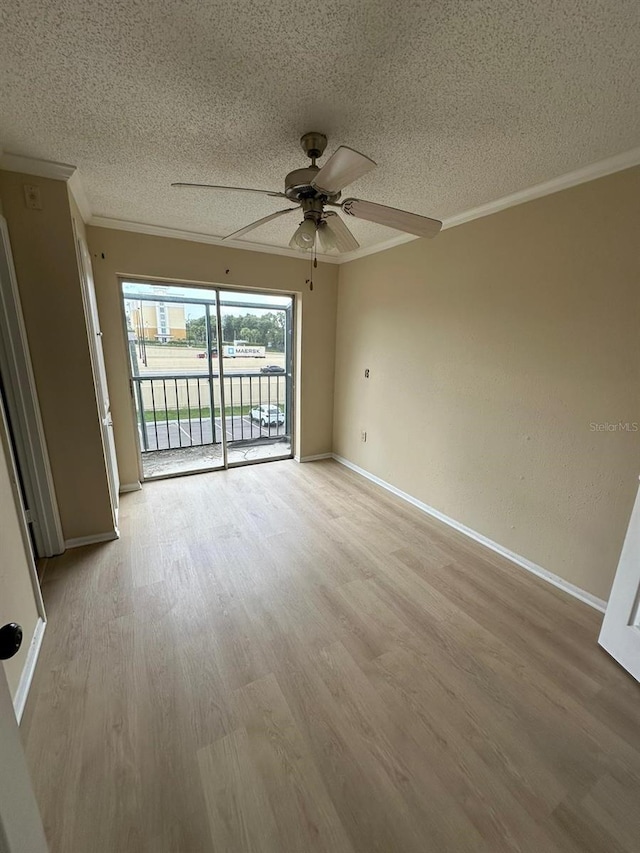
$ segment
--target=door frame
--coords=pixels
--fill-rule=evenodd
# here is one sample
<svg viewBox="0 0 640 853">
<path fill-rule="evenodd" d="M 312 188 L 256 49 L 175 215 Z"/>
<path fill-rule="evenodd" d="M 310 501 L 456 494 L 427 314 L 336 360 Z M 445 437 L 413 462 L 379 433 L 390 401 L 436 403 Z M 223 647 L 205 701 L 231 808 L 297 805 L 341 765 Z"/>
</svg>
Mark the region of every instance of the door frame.
<svg viewBox="0 0 640 853">
<path fill-rule="evenodd" d="M 290 313 L 290 339 L 285 341 L 285 351 L 288 355 L 291 369 L 288 395 L 290 406 L 287 414 L 292 452 L 282 456 L 228 463 L 226 431 L 226 415 L 224 401 L 224 366 L 221 359 L 219 371 L 221 390 L 221 415 L 223 439 L 223 465 L 215 467 L 158 476 L 149 479 L 158 480 L 212 472 L 294 458 L 296 411 L 297 366 L 295 341 L 296 337 L 297 303 L 296 294 L 292 292 L 214 283 L 210 284 L 182 280 L 174 281 L 154 277 L 130 276 L 119 275 L 118 282 L 121 317 L 125 354 L 129 375 L 131 417 L 134 428 L 140 483 L 145 482 L 142 460 L 142 453 L 134 395 L 129 348 L 129 335 L 124 300 L 128 298 L 123 292 L 123 283 L 128 283 L 179 287 L 214 292 L 217 296 L 214 305 L 216 311 L 211 311 L 211 319 L 215 321 L 216 335 L 221 345 L 222 339 L 222 306 L 220 299 L 220 292 L 236 292 L 244 294 L 269 295 L 291 298 L 290 308 L 277 309 Z M 177 297 L 163 297 L 163 301 L 176 302 L 207 303 L 206 299 L 201 300 L 191 297 L 181 300 Z"/>
<path fill-rule="evenodd" d="M 39 404 L 11 248 L 7 220 L 0 215 L 0 368 L 6 400 L 7 415 L 11 424 L 16 455 L 29 512 L 34 541 L 38 557 L 49 557 L 63 553 L 65 549 L 64 538 Z"/>
</svg>

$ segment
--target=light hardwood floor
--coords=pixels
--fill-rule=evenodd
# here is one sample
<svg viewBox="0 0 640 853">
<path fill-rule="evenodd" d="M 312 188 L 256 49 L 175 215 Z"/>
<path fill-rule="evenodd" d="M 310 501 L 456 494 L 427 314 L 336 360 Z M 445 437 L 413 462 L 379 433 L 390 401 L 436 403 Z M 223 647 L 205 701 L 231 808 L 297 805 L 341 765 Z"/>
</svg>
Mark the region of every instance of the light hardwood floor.
<svg viewBox="0 0 640 853">
<path fill-rule="evenodd" d="M 640 687 L 595 644 L 602 616 L 330 461 L 301 465 L 289 461 L 153 483 L 121 499 L 121 541 L 72 551 L 48 563 L 43 583 L 50 624 L 22 728 L 52 853 L 502 853 L 620 853 L 640 850 Z"/>
</svg>

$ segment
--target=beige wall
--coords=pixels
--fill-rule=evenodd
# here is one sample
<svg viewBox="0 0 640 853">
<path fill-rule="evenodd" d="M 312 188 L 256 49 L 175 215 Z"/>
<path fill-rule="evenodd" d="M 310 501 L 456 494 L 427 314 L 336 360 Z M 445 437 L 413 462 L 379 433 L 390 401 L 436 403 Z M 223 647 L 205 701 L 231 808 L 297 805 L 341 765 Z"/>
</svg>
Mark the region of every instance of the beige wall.
<svg viewBox="0 0 640 853">
<path fill-rule="evenodd" d="M 92 373 L 67 186 L 66 182 L 2 171 L 0 175 L 0 194 L 9 232 L 44 428 L 65 539 L 88 536 L 107 532 L 113 528 L 105 466 Z M 24 200 L 23 184 L 39 185 L 43 210 L 27 210 Z"/>
<path fill-rule="evenodd" d="M 590 423 L 640 422 L 640 167 L 543 198 L 446 231 L 433 241 L 417 241 L 340 267 L 337 336 L 334 451 L 440 511 L 599 597 L 608 597 L 640 474 L 640 432 L 592 431 Z M 362 428 L 369 433 L 366 444 L 359 439 Z"/>
<path fill-rule="evenodd" d="M 118 275 L 190 283 L 282 291 L 295 294 L 300 337 L 298 341 L 300 401 L 296 412 L 298 445 L 295 451 L 304 457 L 331 451 L 332 435 L 337 266 L 320 264 L 314 274 L 314 290 L 310 292 L 305 282 L 309 275 L 309 260 L 228 248 L 201 243 L 88 226 L 87 231 L 93 263 L 112 409 L 121 483 L 134 483 L 139 477 L 135 428 L 128 382 L 127 351 L 123 328 Z"/>
<path fill-rule="evenodd" d="M 299 323 L 298 453 L 304 457 L 334 451 L 488 537 L 598 596 L 607 597 L 631 507 L 640 461 L 640 432 L 592 431 L 590 423 L 640 422 L 640 277 L 637 229 L 640 218 L 640 169 L 633 169 L 451 229 L 432 241 L 417 241 L 340 267 L 319 265 L 313 293 L 308 290 L 309 261 L 95 227 L 87 227 L 102 323 L 121 480 L 126 485 L 139 477 L 117 275 L 295 292 Z M 0 171 L 0 199 L 8 222 L 47 440 L 66 539 L 105 532 L 111 524 L 107 484 L 70 215 L 84 226 L 63 182 Z M 41 187 L 43 211 L 26 210 L 22 184 L 35 182 Z"/>
</svg>

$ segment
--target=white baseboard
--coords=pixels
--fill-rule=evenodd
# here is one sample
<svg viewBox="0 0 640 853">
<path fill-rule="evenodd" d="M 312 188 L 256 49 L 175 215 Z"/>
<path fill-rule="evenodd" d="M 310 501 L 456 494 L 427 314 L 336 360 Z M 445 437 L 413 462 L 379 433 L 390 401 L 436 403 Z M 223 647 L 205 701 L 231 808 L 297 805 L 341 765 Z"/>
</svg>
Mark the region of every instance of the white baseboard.
<svg viewBox="0 0 640 853">
<path fill-rule="evenodd" d="M 119 493 L 122 494 L 141 490 L 142 488 L 140 481 L 136 481 L 132 483 L 121 484 L 119 488 Z"/>
<path fill-rule="evenodd" d="M 96 534 L 84 537 L 81 537 L 65 540 L 65 548 L 68 549 L 80 547 L 87 545 L 100 543 L 115 540 L 119 538 L 119 532 L 116 530 L 100 534 Z"/>
<path fill-rule="evenodd" d="M 331 455 L 336 461 L 416 507 L 422 511 L 502 556 L 512 562 L 594 608 L 602 612 L 606 610 L 606 602 L 527 559 L 521 556 L 444 514 L 335 453 Z"/>
<path fill-rule="evenodd" d="M 318 460 L 331 459 L 335 457 L 331 452 L 327 453 L 313 455 L 302 457 L 298 457 L 297 461 L 304 463 L 305 462 L 320 461 Z"/>
<path fill-rule="evenodd" d="M 13 701 L 15 713 L 18 723 L 20 723 L 25 707 L 43 640 L 46 623 L 41 617 L 37 622 L 27 655 L 16 693 Z"/>
</svg>

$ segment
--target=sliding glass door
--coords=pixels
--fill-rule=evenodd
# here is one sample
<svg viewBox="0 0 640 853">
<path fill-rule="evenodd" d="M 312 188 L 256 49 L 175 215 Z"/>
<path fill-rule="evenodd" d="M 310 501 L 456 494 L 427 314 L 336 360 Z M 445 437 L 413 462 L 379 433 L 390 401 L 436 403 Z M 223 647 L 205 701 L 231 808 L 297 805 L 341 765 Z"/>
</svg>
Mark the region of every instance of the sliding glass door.
<svg viewBox="0 0 640 853">
<path fill-rule="evenodd" d="M 221 323 L 223 338 L 223 367 L 228 460 L 229 464 L 291 455 L 291 398 L 292 378 L 291 373 L 292 299 L 279 297 L 265 306 L 264 297 L 257 300 L 255 294 L 224 292 L 220 292 Z"/>
<path fill-rule="evenodd" d="M 292 456 L 292 343 L 293 297 L 124 281 L 122 287 L 133 395 L 144 479 L 178 475 Z"/>
</svg>

